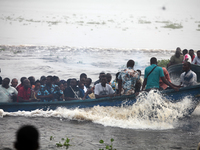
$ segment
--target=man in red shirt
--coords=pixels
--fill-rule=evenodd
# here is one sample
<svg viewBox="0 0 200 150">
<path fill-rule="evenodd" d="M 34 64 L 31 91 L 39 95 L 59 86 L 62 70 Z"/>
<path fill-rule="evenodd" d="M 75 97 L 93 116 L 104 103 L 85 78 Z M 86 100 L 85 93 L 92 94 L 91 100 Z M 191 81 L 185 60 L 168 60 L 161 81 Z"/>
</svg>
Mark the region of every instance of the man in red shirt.
<svg viewBox="0 0 200 150">
<path fill-rule="evenodd" d="M 31 85 L 29 80 L 27 79 L 26 78 L 23 82 L 23 86 L 19 89 L 18 94 L 18 102 L 26 102 L 30 101 L 31 95 L 31 88 L 30 90 Z"/>
</svg>

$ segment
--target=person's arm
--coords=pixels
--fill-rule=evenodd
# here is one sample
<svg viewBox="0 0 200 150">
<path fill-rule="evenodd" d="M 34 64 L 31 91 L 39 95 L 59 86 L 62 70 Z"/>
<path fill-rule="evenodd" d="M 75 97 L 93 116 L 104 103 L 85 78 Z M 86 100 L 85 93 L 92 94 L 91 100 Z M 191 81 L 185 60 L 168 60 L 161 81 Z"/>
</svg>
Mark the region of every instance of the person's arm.
<svg viewBox="0 0 200 150">
<path fill-rule="evenodd" d="M 120 79 L 118 79 L 118 86 L 119 94 L 121 94 L 122 88 L 122 80 Z"/>
<path fill-rule="evenodd" d="M 164 78 L 166 77 L 161 77 L 162 81 L 166 84 L 172 88 L 176 91 L 180 91 L 178 90 L 180 89 L 174 86 L 173 85 L 173 84 L 169 82 Z"/>
<path fill-rule="evenodd" d="M 144 90 L 147 83 L 147 78 L 145 78 L 143 82 L 142 88 L 142 92 Z"/>
</svg>

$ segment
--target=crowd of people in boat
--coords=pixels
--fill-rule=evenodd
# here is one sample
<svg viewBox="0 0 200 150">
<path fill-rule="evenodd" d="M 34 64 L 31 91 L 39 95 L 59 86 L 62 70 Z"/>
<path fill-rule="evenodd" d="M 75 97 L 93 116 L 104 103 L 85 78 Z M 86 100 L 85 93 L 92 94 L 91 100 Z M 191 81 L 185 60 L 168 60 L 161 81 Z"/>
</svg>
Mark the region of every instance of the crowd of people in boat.
<svg viewBox="0 0 200 150">
<path fill-rule="evenodd" d="M 129 95 L 133 94 L 138 95 L 140 91 L 144 90 L 149 91 L 152 89 L 164 90 L 172 87 L 176 91 L 178 91 L 180 87 L 184 87 L 191 86 L 197 84 L 197 74 L 190 69 L 192 63 L 200 65 L 200 51 L 197 51 L 197 55 L 195 58 L 193 50 L 188 51 L 183 49 L 183 54 L 181 54 L 181 49 L 177 48 L 175 53 L 176 54 L 172 56 L 168 65 L 169 66 L 174 64 L 183 63 L 183 72 L 180 77 L 180 84 L 176 85 L 171 82 L 169 74 L 166 68 L 157 66 L 157 60 L 154 56 L 150 60 L 151 65 L 145 68 L 144 75 L 144 81 L 141 77 L 141 70 L 134 70 L 134 66 L 135 64 L 134 60 L 129 60 L 127 63 L 127 68 L 117 73 L 115 79 L 111 82 L 113 76 L 109 73 L 101 72 L 99 75 L 99 80 L 95 81 L 92 87 L 92 79 L 88 77 L 85 73 L 80 74 L 79 81 L 75 78 L 70 79 L 66 80 L 60 80 L 58 76 L 41 76 L 39 80 L 35 80 L 33 76 L 27 77 L 29 78 L 23 77 L 20 80 L 21 83 L 18 86 L 18 81 L 16 78 L 12 79 L 10 86 L 10 78 L 4 78 L 0 87 L 0 102 L 25 102 L 38 101 L 42 102 L 59 101 L 75 100 L 96 99 L 94 98 L 113 97 L 123 95 Z"/>
</svg>

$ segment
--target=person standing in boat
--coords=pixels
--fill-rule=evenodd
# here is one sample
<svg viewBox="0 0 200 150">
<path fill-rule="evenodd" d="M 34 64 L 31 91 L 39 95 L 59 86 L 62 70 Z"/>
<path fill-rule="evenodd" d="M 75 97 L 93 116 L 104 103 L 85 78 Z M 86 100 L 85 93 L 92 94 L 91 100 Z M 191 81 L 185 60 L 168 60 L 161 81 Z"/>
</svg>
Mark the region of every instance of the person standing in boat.
<svg viewBox="0 0 200 150">
<path fill-rule="evenodd" d="M 96 98 L 99 99 L 97 98 L 110 97 L 117 96 L 117 94 L 115 94 L 115 92 L 109 84 L 107 84 L 107 79 L 106 75 L 102 75 L 101 78 L 101 82 L 95 85 L 94 93 Z"/>
<path fill-rule="evenodd" d="M 168 67 L 172 65 L 179 64 L 181 64 L 183 61 L 183 55 L 181 53 L 181 49 L 178 47 L 176 50 L 175 55 L 171 56 L 170 61 L 167 66 Z"/>
<path fill-rule="evenodd" d="M 150 64 L 152 65 L 146 68 L 145 69 L 144 81 L 143 83 L 142 90 L 146 89 L 147 90 L 145 91 L 150 91 L 152 89 L 159 89 L 159 79 L 161 78 L 162 81 L 166 84 L 172 88 L 176 91 L 180 90 L 179 89 L 165 79 L 163 69 L 161 67 L 157 66 L 157 59 L 154 57 L 153 56 L 150 60 Z M 146 88 L 145 87 L 146 85 Z"/>
<path fill-rule="evenodd" d="M 123 94 L 128 95 L 134 94 L 135 92 L 139 92 L 141 87 L 140 78 L 139 72 L 138 72 L 133 69 L 135 62 L 133 60 L 129 60 L 127 63 L 127 69 L 121 71 L 118 77 L 118 84 L 119 94 Z M 138 87 L 137 89 L 134 87 Z"/>
<path fill-rule="evenodd" d="M 52 84 L 53 80 L 52 76 L 47 76 L 47 80 L 45 85 L 41 85 L 41 87 L 38 93 L 38 99 L 42 99 L 40 100 L 45 102 L 48 101 L 58 101 L 61 94 L 62 95 L 63 93 L 57 85 Z"/>
<path fill-rule="evenodd" d="M 197 55 L 194 59 L 192 63 L 193 64 L 200 65 L 200 50 L 198 50 L 197 53 Z"/>
<path fill-rule="evenodd" d="M 13 87 L 9 86 L 10 80 L 9 78 L 4 78 L 2 82 L 2 85 L 0 85 L 0 102 L 12 102 L 15 97 L 16 99 L 16 97 L 18 93 L 18 91 Z"/>
<path fill-rule="evenodd" d="M 189 62 L 184 62 L 183 66 L 183 70 L 184 72 L 180 75 L 181 85 L 181 86 L 185 87 L 192 86 L 197 84 L 197 77 L 195 72 L 194 72 L 190 69 L 191 65 Z"/>
<path fill-rule="evenodd" d="M 183 63 L 186 61 L 191 63 L 192 61 L 192 59 L 190 55 L 189 54 L 187 49 L 184 49 L 182 53 L 183 53 L 184 59 L 183 58 Z"/>
<path fill-rule="evenodd" d="M 83 96 L 84 97 L 83 93 L 77 86 L 77 80 L 74 78 L 70 80 L 70 86 L 67 88 L 66 88 L 64 92 L 65 100 L 82 100 Z M 82 85 L 83 83 L 79 81 Z"/>
</svg>

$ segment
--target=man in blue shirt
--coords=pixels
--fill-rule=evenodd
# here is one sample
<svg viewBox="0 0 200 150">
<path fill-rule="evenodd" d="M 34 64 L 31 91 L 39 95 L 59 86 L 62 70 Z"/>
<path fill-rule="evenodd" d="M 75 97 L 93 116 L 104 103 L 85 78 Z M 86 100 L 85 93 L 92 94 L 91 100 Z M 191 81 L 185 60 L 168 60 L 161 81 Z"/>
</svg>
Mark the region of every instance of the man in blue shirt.
<svg viewBox="0 0 200 150">
<path fill-rule="evenodd" d="M 163 82 L 172 88 L 176 91 L 180 90 L 171 83 L 166 80 L 164 76 L 163 69 L 161 67 L 157 66 L 157 59 L 154 57 L 153 56 L 150 60 L 150 62 L 151 66 L 147 67 L 145 70 L 145 74 L 144 78 L 145 78 L 143 83 L 142 90 L 144 90 L 144 88 L 148 91 L 150 91 L 152 89 L 159 89 L 159 79 L 161 78 Z M 146 89 L 145 87 L 146 85 Z"/>
</svg>

